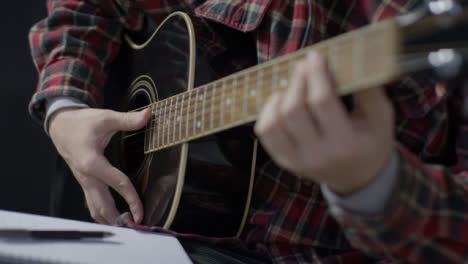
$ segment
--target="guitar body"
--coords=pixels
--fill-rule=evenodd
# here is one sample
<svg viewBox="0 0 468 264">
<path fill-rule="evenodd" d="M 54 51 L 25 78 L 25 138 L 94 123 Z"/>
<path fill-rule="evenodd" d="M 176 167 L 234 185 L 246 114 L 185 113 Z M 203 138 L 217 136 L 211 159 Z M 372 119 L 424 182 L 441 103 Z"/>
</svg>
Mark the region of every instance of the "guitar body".
<svg viewBox="0 0 468 264">
<path fill-rule="evenodd" d="M 131 179 L 142 199 L 145 212 L 144 225 L 158 226 L 182 233 L 191 233 L 215 237 L 239 236 L 246 218 L 251 196 L 257 143 L 252 135 L 250 126 L 242 126 L 192 141 L 145 154 L 145 145 L 151 139 L 145 138 L 145 130 L 123 133 L 115 138 L 109 149 L 111 161 L 117 166 Z M 113 89 L 106 92 L 104 101 L 107 106 L 122 111 L 131 111 L 145 107 L 155 102 L 166 99 L 210 81 L 210 69 L 201 57 L 195 61 L 196 50 L 193 28 L 187 15 L 180 13 L 174 13 L 155 29 L 147 22 L 147 34 L 143 37 L 126 36 L 127 45 L 122 48 L 118 62 L 112 71 L 107 89 Z M 162 131 L 161 140 L 177 134 Z M 163 122 L 176 122 L 174 115 Z M 160 113 L 153 110 L 153 115 L 165 115 L 162 108 Z M 114 98 L 125 98 L 116 104 Z M 124 203 L 121 199 L 118 203 L 121 207 Z M 138 38 L 143 41 L 136 44 Z M 146 129 L 151 129 L 151 123 Z"/>
</svg>

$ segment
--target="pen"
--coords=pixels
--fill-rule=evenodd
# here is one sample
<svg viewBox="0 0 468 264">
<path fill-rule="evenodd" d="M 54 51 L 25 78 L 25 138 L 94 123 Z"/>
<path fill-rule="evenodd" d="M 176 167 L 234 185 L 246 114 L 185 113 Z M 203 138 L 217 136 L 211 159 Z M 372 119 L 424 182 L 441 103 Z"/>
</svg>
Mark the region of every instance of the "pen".
<svg viewBox="0 0 468 264">
<path fill-rule="evenodd" d="M 0 239 L 4 238 L 13 239 L 45 239 L 76 240 L 90 238 L 102 238 L 114 235 L 113 233 L 104 231 L 87 231 L 65 230 L 38 230 L 16 229 L 0 229 Z"/>
</svg>

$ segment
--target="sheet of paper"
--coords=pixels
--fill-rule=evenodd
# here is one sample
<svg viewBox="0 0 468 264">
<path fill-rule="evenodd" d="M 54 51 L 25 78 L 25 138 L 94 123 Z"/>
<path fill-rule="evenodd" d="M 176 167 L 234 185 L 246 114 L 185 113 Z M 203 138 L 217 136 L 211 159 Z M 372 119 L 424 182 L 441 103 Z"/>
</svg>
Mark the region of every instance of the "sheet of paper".
<svg viewBox="0 0 468 264">
<path fill-rule="evenodd" d="M 17 228 L 41 230 L 74 230 L 109 231 L 116 235 L 104 239 L 86 240 L 64 241 L 12 240 L 0 238 L 0 264 L 2 259 L 15 258 L 32 261 L 27 263 L 76 263 L 121 263 L 130 264 L 137 263 L 141 264 L 150 263 L 192 263 L 180 243 L 175 237 L 163 234 L 142 232 L 129 229 L 63 219 L 0 210 L 0 228 Z"/>
</svg>

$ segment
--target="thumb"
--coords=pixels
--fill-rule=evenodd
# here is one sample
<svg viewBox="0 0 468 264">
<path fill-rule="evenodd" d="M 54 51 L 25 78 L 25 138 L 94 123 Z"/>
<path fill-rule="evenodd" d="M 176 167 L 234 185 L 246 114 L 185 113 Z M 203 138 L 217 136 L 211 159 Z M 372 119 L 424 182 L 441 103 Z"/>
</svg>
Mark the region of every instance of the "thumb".
<svg viewBox="0 0 468 264">
<path fill-rule="evenodd" d="M 112 112 L 114 113 L 112 117 L 114 126 L 115 125 L 115 130 L 131 131 L 140 129 L 144 127 L 149 120 L 151 116 L 151 112 L 149 108 L 136 112 L 129 112 L 125 113 L 119 112 Z"/>
</svg>

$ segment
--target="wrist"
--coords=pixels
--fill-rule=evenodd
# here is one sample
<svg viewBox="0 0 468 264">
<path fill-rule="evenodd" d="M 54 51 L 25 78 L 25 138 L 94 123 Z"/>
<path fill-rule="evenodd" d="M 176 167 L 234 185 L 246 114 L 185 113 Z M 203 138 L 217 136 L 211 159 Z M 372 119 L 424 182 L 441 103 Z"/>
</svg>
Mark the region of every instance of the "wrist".
<svg viewBox="0 0 468 264">
<path fill-rule="evenodd" d="M 67 97 L 65 96 L 63 97 L 58 97 L 47 99 L 47 103 L 46 104 L 47 108 L 46 115 L 44 122 L 44 128 L 45 132 L 49 135 L 49 123 L 52 116 L 53 115 L 58 111 L 62 109 L 69 108 L 85 108 L 89 107 L 88 105 L 75 98 L 71 97 Z"/>
<path fill-rule="evenodd" d="M 360 191 L 366 188 L 380 176 L 387 168 L 391 161 L 392 154 L 394 149 L 392 144 L 392 147 L 381 156 L 380 161 L 376 161 L 374 158 L 374 162 L 364 162 L 362 166 L 359 166 L 360 170 L 351 170 L 350 169 L 351 173 L 340 175 L 339 179 L 334 181 L 326 181 L 324 182 L 330 190 L 337 194 L 341 196 L 347 196 Z"/>
<path fill-rule="evenodd" d="M 50 137 L 53 137 L 57 129 L 60 130 L 59 126 L 57 125 L 63 117 L 63 115 L 73 111 L 82 109 L 84 107 L 65 107 L 67 108 L 62 108 L 57 110 L 54 112 L 49 116 L 48 125 L 46 128 L 49 133 Z"/>
</svg>

